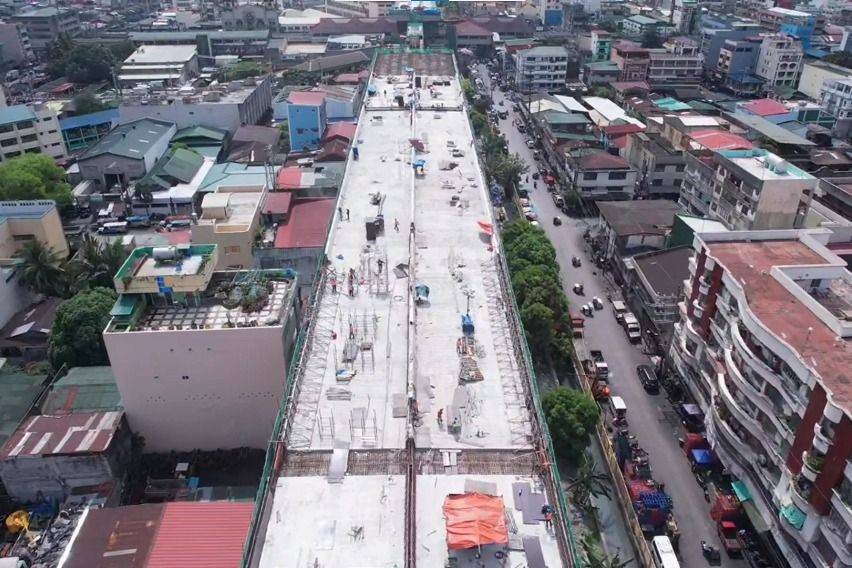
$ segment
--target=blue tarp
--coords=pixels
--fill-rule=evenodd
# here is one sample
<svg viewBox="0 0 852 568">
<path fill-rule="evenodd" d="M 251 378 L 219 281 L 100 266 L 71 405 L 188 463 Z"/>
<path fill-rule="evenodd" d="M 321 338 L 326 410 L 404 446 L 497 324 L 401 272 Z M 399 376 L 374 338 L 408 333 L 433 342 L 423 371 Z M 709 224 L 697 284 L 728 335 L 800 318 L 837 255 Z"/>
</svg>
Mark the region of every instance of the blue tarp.
<svg viewBox="0 0 852 568">
<path fill-rule="evenodd" d="M 368 93 L 370 94 L 374 94 L 377 92 L 377 88 L 373 85 L 368 85 L 367 90 Z"/>
<path fill-rule="evenodd" d="M 713 454 L 711 450 L 703 449 L 692 449 L 692 457 L 696 464 L 703 465 L 708 465 L 714 463 L 714 458 Z"/>
</svg>

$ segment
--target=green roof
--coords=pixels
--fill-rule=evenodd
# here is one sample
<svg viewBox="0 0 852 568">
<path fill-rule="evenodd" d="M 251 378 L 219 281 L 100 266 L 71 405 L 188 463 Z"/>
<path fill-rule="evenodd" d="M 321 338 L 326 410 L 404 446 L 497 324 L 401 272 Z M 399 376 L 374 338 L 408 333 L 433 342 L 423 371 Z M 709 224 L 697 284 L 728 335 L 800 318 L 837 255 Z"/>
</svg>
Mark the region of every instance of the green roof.
<svg viewBox="0 0 852 568">
<path fill-rule="evenodd" d="M 172 142 L 183 142 L 194 139 L 204 139 L 204 144 L 207 144 L 207 141 L 224 142 L 227 135 L 227 131 L 203 126 L 194 126 L 178 130 L 172 139 Z"/>
<path fill-rule="evenodd" d="M 268 183 L 266 167 L 262 166 L 255 166 L 230 162 L 213 165 L 199 188 L 200 192 L 214 192 L 219 187 L 250 186 L 262 186 Z"/>
<path fill-rule="evenodd" d="M 204 157 L 197 152 L 183 148 L 174 148 L 162 158 L 145 178 L 140 181 L 140 185 L 156 185 L 166 189 L 170 188 L 179 183 L 189 183 L 199 170 L 204 162 Z"/>
<path fill-rule="evenodd" d="M 686 103 L 694 110 L 699 111 L 717 111 L 721 110 L 715 105 L 699 100 L 690 100 Z"/>
<path fill-rule="evenodd" d="M 58 414 L 92 412 L 113 411 L 122 409 L 121 399 L 112 370 L 110 366 L 95 366 L 91 367 L 74 367 L 61 379 L 54 383 L 42 406 L 42 414 Z"/>
<path fill-rule="evenodd" d="M 545 119 L 550 125 L 567 124 L 584 124 L 592 122 L 587 116 L 581 113 L 572 113 L 549 110 L 543 113 Z"/>
<path fill-rule="evenodd" d="M 17 429 L 27 415 L 46 386 L 47 374 L 29 374 L 15 367 L 9 368 L 8 364 L 0 370 L 0 419 L 0 446 L 2 446 Z"/>
<path fill-rule="evenodd" d="M 671 97 L 665 97 L 667 98 L 658 99 L 653 101 L 656 106 L 664 110 L 671 111 L 682 111 L 691 110 L 692 107 L 690 105 L 677 100 Z"/>
</svg>

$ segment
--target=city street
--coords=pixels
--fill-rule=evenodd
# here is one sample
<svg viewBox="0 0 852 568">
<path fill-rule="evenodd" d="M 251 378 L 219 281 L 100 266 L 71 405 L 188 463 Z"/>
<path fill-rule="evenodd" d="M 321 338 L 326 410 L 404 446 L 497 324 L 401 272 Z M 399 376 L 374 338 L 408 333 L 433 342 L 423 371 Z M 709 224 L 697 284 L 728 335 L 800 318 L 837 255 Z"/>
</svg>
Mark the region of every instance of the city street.
<svg viewBox="0 0 852 568">
<path fill-rule="evenodd" d="M 655 480 L 665 484 L 665 491 L 673 498 L 675 517 L 682 533 L 679 556 L 684 567 L 704 566 L 708 563 L 702 555 L 700 541 L 706 540 L 716 546 L 721 546 L 709 514 L 710 506 L 691 472 L 689 464 L 677 441 L 682 435 L 680 421 L 664 394 L 652 396 L 645 392 L 636 375 L 636 365 L 649 363 L 649 358 L 641 352 L 641 346 L 629 344 L 625 333 L 612 314 L 610 305 L 605 298 L 609 291 L 616 299 L 621 292 L 600 275 L 600 271 L 592 262 L 586 250 L 583 233 L 593 219 L 578 219 L 566 216 L 554 204 L 544 182 L 539 180 L 530 196 L 542 227 L 556 248 L 564 288 L 570 303 L 576 306 L 597 296 L 604 300 L 604 309 L 585 321 L 585 341 L 588 348 L 602 350 L 610 369 L 610 385 L 614 394 L 623 397 L 628 407 L 629 432 L 636 435 L 640 444 L 648 453 Z M 509 111 L 508 118 L 500 121 L 499 126 L 508 141 L 510 152 L 519 154 L 530 166 L 530 182 L 537 166 L 525 142 L 529 134 L 520 133 L 513 124 L 512 102 L 498 89 L 493 89 L 494 109 Z M 722 551 L 722 566 L 746 566 L 745 561 L 729 559 Z M 574 283 L 583 283 L 586 295 L 578 297 L 571 289 Z M 572 268 L 571 259 L 575 254 L 584 262 L 580 268 Z M 488 72 L 481 66 L 479 76 L 488 81 Z M 553 225 L 553 218 L 559 216 L 564 223 L 560 226 Z"/>
</svg>

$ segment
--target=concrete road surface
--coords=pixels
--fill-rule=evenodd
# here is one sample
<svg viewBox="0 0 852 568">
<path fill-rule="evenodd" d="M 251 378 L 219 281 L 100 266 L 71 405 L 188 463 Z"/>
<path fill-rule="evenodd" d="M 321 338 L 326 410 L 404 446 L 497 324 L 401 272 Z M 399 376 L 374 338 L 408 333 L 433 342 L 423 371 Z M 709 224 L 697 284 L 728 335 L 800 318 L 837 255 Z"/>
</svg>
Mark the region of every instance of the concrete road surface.
<svg viewBox="0 0 852 568">
<path fill-rule="evenodd" d="M 682 565 L 688 568 L 706 566 L 707 562 L 701 553 L 700 540 L 706 540 L 720 548 L 714 524 L 709 515 L 710 506 L 691 472 L 689 464 L 676 439 L 683 435 L 679 419 L 663 394 L 652 396 L 645 393 L 634 371 L 639 364 L 649 364 L 649 358 L 643 354 L 640 347 L 630 344 L 623 330 L 616 322 L 605 298 L 607 293 L 620 294 L 600 273 L 584 250 L 583 233 L 591 220 L 568 217 L 556 208 L 541 179 L 531 196 L 542 227 L 556 248 L 563 286 L 570 302 L 576 306 L 598 296 L 605 302 L 604 310 L 596 312 L 594 317 L 585 319 L 585 341 L 588 348 L 602 350 L 610 369 L 610 385 L 614 394 L 623 397 L 628 407 L 629 430 L 636 435 L 641 446 L 648 452 L 655 480 L 665 484 L 665 491 L 672 497 L 676 519 L 682 532 L 679 555 Z M 510 152 L 519 154 L 530 166 L 530 175 L 537 169 L 530 150 L 526 145 L 527 134 L 522 134 L 513 125 L 512 103 L 496 88 L 493 92 L 495 108 L 509 110 L 509 116 L 498 125 L 508 141 Z M 722 567 L 743 567 L 747 565 L 744 560 L 728 558 L 722 551 Z M 584 283 L 585 297 L 579 297 L 570 290 L 575 282 Z M 572 268 L 571 259 L 574 255 L 580 256 L 583 263 L 580 268 Z M 563 220 L 562 226 L 553 226 L 555 215 Z M 481 71 L 480 76 L 487 80 L 487 72 Z M 505 99 L 502 107 L 498 103 Z"/>
</svg>

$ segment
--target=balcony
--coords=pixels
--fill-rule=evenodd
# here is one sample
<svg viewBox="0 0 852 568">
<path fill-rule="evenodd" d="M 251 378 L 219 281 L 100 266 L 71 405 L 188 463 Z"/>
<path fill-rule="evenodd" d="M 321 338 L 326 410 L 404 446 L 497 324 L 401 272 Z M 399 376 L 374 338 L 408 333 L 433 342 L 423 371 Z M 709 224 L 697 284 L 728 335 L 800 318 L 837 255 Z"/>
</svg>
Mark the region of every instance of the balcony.
<svg viewBox="0 0 852 568">
<path fill-rule="evenodd" d="M 810 489 L 804 489 L 800 488 L 801 483 L 797 475 L 790 481 L 790 494 L 793 504 L 804 513 L 807 513 L 811 508 L 809 500 L 810 496 Z"/>
<path fill-rule="evenodd" d="M 724 441 L 724 445 L 733 459 L 743 468 L 747 468 L 753 464 L 757 464 L 757 457 L 752 448 L 739 437 L 725 420 L 723 420 L 717 408 L 714 406 L 711 413 L 716 431 Z M 743 458 L 741 460 L 736 458 Z"/>
<path fill-rule="evenodd" d="M 811 482 L 815 482 L 823 465 L 823 459 L 811 455 L 807 452 L 803 452 L 802 457 L 803 467 L 802 465 L 801 476 Z"/>
<path fill-rule="evenodd" d="M 764 361 L 757 357 L 745 340 L 740 332 L 739 327 L 735 325 L 731 327 L 731 334 L 735 348 L 741 356 L 745 364 L 773 386 L 779 391 L 790 406 L 795 409 L 802 409 L 804 405 L 805 401 L 800 397 L 798 392 L 790 388 L 788 381 L 785 381 L 781 375 L 768 366 Z"/>
<path fill-rule="evenodd" d="M 823 454 L 827 454 L 833 442 L 830 438 L 823 434 L 821 425 L 818 423 L 814 425 L 814 430 L 813 447 L 819 452 Z"/>
</svg>

